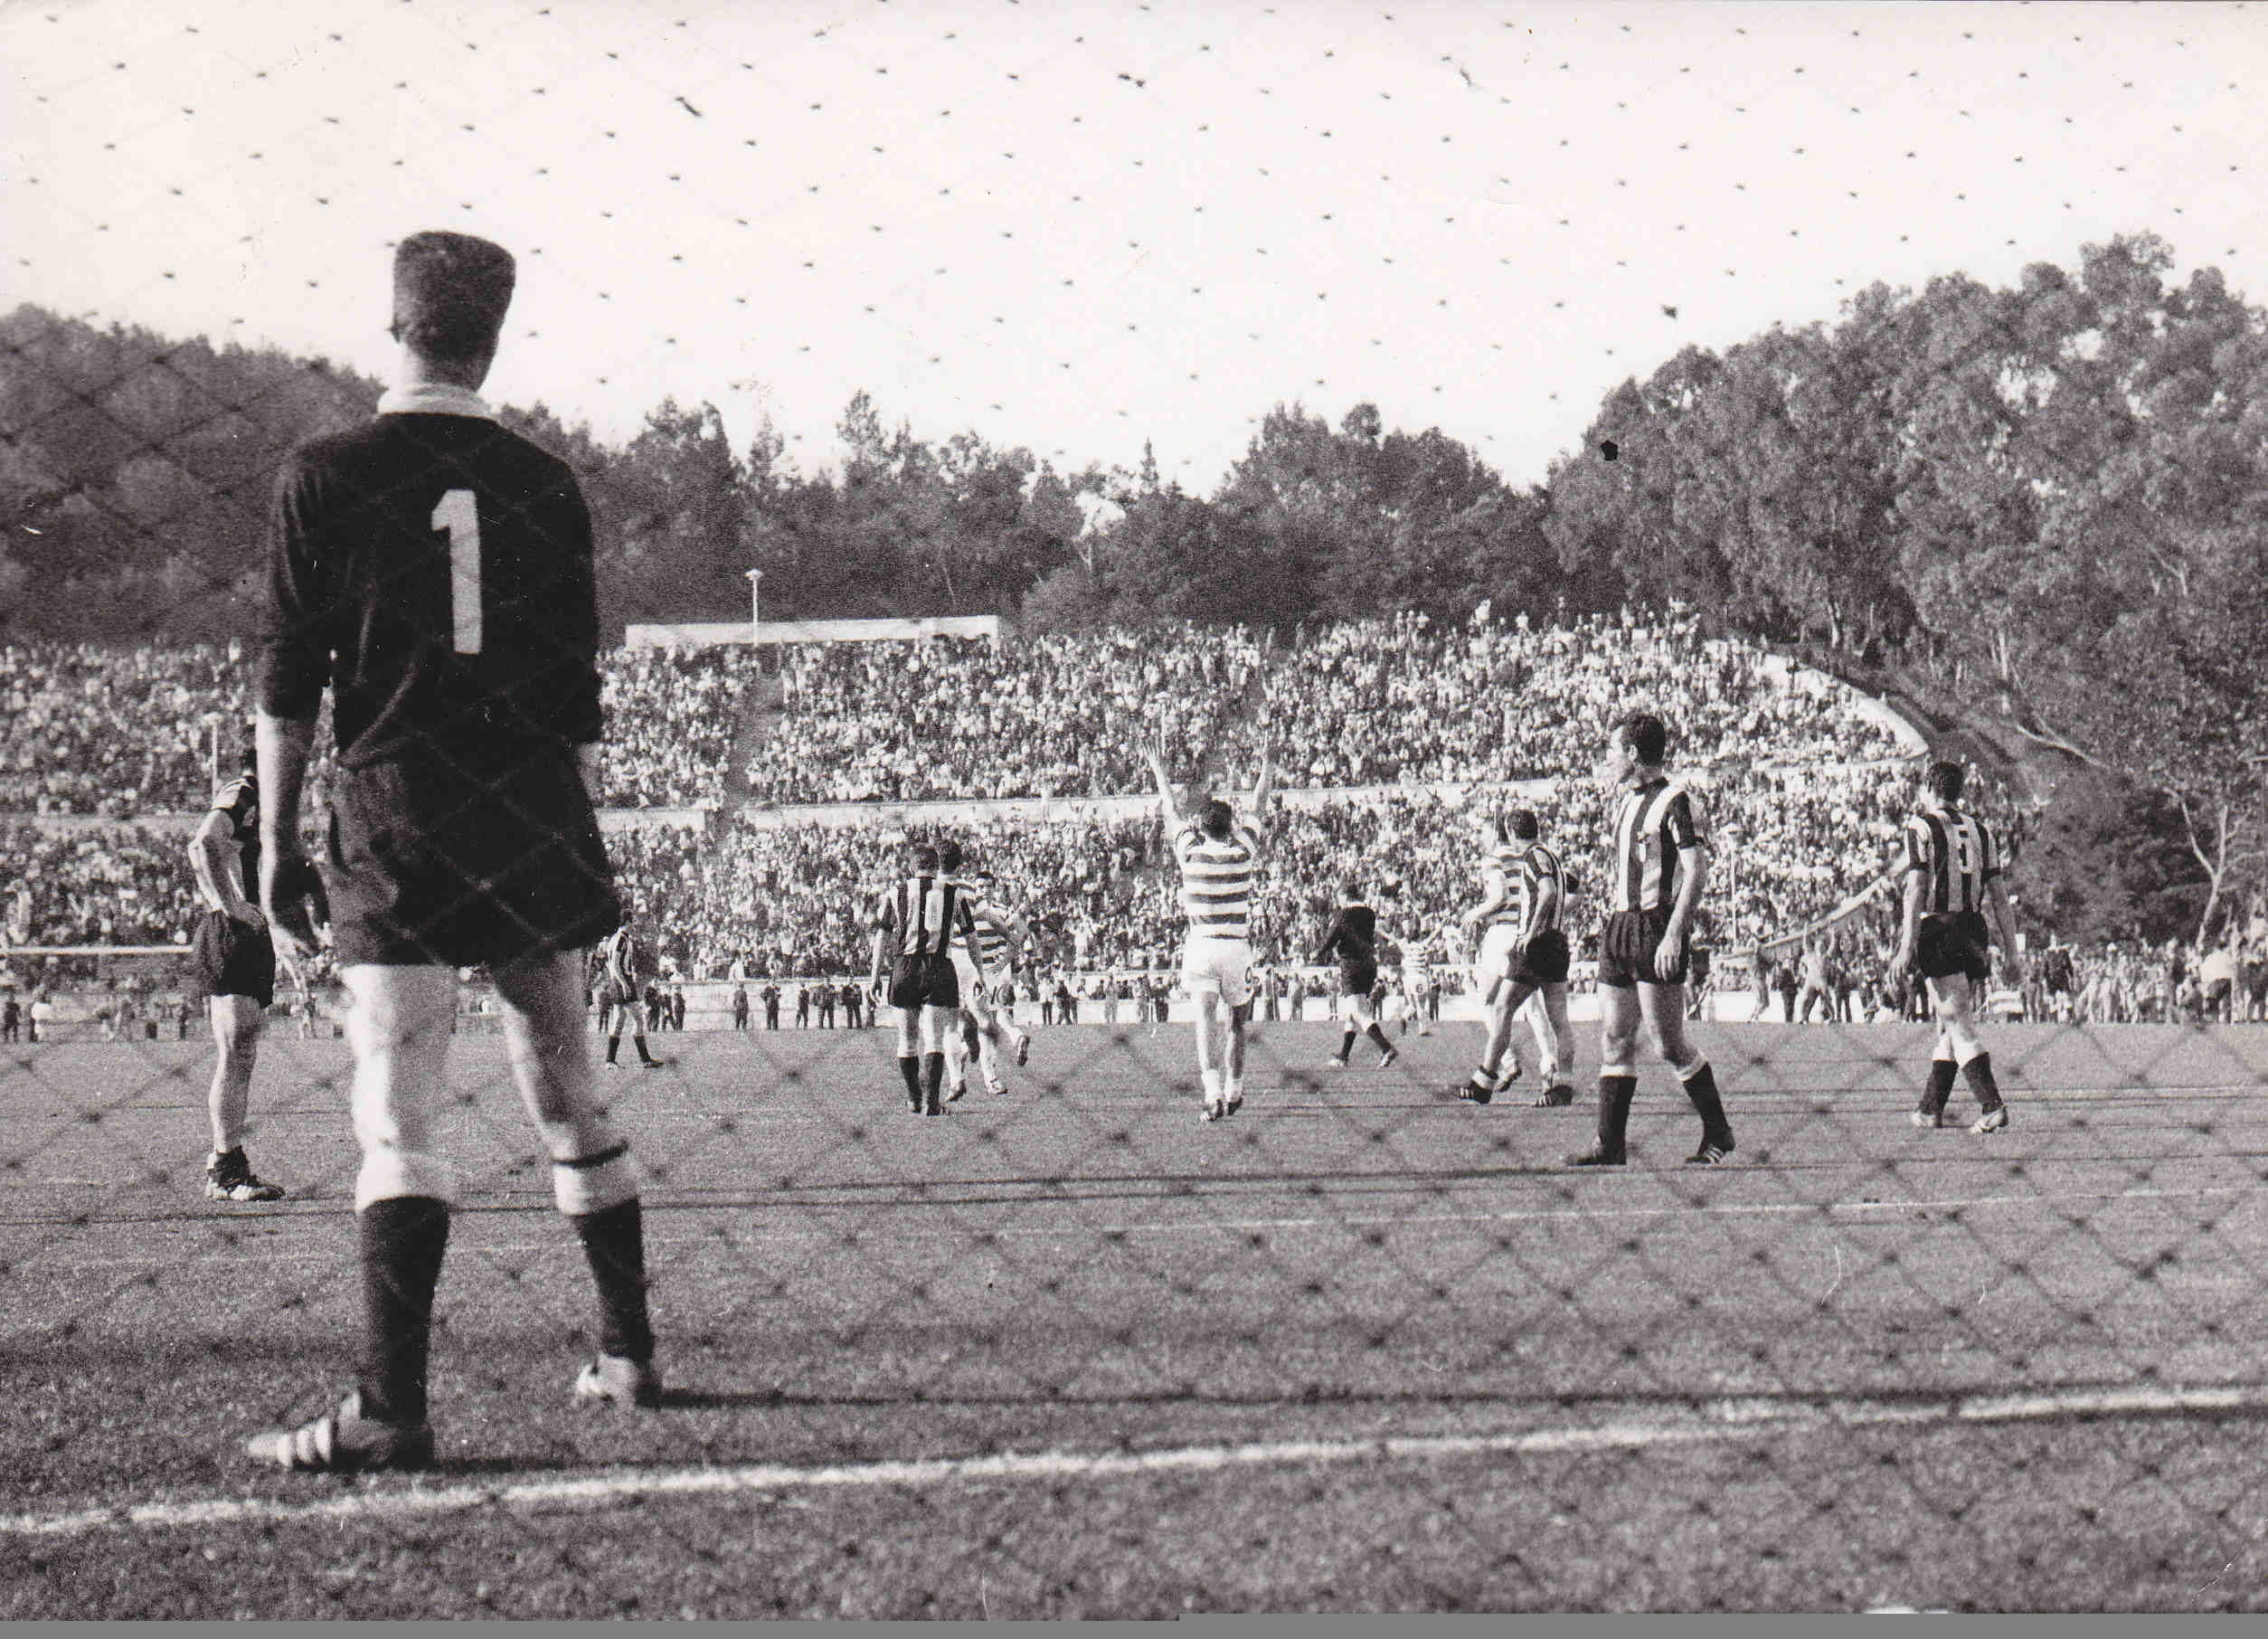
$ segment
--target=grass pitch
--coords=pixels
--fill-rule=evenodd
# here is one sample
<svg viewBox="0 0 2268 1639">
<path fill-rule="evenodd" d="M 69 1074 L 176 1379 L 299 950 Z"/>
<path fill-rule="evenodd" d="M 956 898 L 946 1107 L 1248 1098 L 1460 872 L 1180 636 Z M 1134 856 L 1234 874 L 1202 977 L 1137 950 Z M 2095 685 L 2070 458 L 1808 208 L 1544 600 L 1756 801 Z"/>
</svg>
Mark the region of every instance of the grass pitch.
<svg viewBox="0 0 2268 1639">
<path fill-rule="evenodd" d="M 1742 1146 L 1726 1168 L 1684 1168 L 1698 1128 L 1665 1070 L 1643 1074 L 1627 1171 L 1570 1174 L 1557 1163 L 1590 1139 L 1590 1039 L 1573 1109 L 1482 1108 L 1442 1100 L 1478 1047 L 1471 1026 L 1407 1038 L 1392 1070 L 1322 1068 L 1334 1028 L 1269 1027 L 1236 1118 L 1200 1126 L 1186 1027 L 1045 1030 L 1006 1099 L 976 1091 L 934 1122 L 907 1114 L 881 1032 L 664 1037 L 669 1070 L 605 1072 L 647 1172 L 649 1261 L 670 1403 L 656 1416 L 591 1415 L 566 1395 L 591 1338 L 588 1284 L 491 1037 L 457 1043 L 448 1142 L 467 1180 L 438 1309 L 432 1410 L 442 1461 L 431 1474 L 336 1483 L 260 1471 L 236 1454 L 244 1435 L 318 1412 L 348 1383 L 360 1320 L 343 1045 L 271 1038 L 255 1087 L 254 1164 L 294 1192 L 275 1207 L 214 1207 L 200 1198 L 205 1047 L 145 1044 L 17 1048 L 0 1061 L 0 1128 L 10 1184 L 0 1235 L 7 1387 L 0 1418 L 0 1616 L 1158 1616 L 1212 1611 L 1930 1608 L 2235 1610 L 2268 1605 L 2268 1496 L 2257 1454 L 2268 1396 L 2266 1030 L 2002 1029 L 1993 1047 L 2016 1123 L 1990 1139 L 1907 1125 L 1928 1036 L 1905 1027 L 1703 1027 Z"/>
</svg>

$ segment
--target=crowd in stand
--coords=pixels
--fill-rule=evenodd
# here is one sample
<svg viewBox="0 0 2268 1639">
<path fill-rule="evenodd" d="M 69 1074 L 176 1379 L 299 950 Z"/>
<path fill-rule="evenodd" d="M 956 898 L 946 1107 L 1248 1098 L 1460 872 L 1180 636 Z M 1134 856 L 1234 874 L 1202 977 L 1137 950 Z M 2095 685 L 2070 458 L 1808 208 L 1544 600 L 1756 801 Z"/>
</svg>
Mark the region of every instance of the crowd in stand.
<svg viewBox="0 0 2268 1639">
<path fill-rule="evenodd" d="M 601 703 L 608 728 L 601 748 L 600 804 L 607 807 L 658 808 L 714 807 L 718 802 L 746 686 L 759 672 L 759 651 L 747 646 L 713 646 L 683 650 L 647 648 L 626 649 L 607 655 L 602 668 Z"/>
<path fill-rule="evenodd" d="M 1172 744 L 1215 754 L 1210 777 L 1251 776 L 1257 725 L 1273 731 L 1284 789 L 1368 788 L 1278 811 L 1256 930 L 1260 959 L 1284 971 L 1300 963 L 1348 882 L 1375 904 L 1394 943 L 1451 970 L 1469 958 L 1457 918 L 1479 895 L 1471 810 L 1511 806 L 1497 782 L 1550 779 L 1556 791 L 1536 806 L 1576 885 L 1570 928 L 1580 953 L 1602 916 L 1600 870 L 1610 795 L 1588 773 L 1604 721 L 1641 699 L 1677 725 L 1676 769 L 1699 793 L 1716 857 L 1702 938 L 1727 952 L 1772 939 L 1760 961 L 1720 968 L 1716 986 L 1753 988 L 1765 1017 L 1860 1018 L 1900 1004 L 1879 973 L 1894 938 L 1895 889 L 1810 942 L 1788 939 L 1859 896 L 1893 868 L 1913 785 L 1895 743 L 1837 686 L 1677 621 L 1600 616 L 1561 630 L 1481 621 L 1451 627 L 1407 613 L 1302 635 L 1278 653 L 1249 631 L 791 646 L 780 651 L 781 713 L 748 771 L 756 801 L 1084 797 L 1146 791 L 1142 753 L 1161 722 Z M 0 645 L 0 815 L 100 814 L 121 823 L 82 829 L 0 820 L 0 912 L 14 944 L 182 944 L 196 913 L 183 834 L 133 822 L 137 816 L 199 812 L 210 797 L 209 718 L 244 720 L 251 668 L 239 649 L 126 649 Z M 657 919 L 667 972 L 678 979 L 864 972 L 872 904 L 912 838 L 902 829 L 732 822 L 698 833 L 657 825 L 610 836 L 627 887 Z M 1016 980 L 1028 1000 L 1054 1006 L 1056 990 L 1136 1008 L 1153 1000 L 1133 975 L 1170 966 L 1183 926 L 1165 827 L 1153 818 L 984 820 L 953 828 L 972 862 L 990 866 L 1037 937 Z M 603 806 L 632 809 L 713 806 L 760 664 L 753 649 L 623 649 L 606 657 Z M 2033 963 L 2025 998 L 2032 1015 L 2094 1022 L 2268 1015 L 2268 918 L 2255 909 L 2248 926 L 2203 950 L 2127 945 L 2064 952 Z M 320 809 L 326 769 L 317 768 L 309 804 Z"/>
</svg>

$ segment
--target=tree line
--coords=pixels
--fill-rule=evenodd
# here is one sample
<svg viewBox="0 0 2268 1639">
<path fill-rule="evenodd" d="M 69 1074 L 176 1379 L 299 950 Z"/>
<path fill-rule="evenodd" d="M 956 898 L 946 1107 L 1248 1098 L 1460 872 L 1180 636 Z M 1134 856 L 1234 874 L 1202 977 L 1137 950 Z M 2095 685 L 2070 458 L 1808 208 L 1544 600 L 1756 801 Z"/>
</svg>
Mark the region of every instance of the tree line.
<svg viewBox="0 0 2268 1639">
<path fill-rule="evenodd" d="M 2172 884 L 2206 919 L 2257 874 L 2263 786 L 2246 755 L 2268 748 L 2261 636 L 2268 628 L 2268 324 L 2208 267 L 2176 283 L 2170 247 L 2142 234 L 2085 249 L 2075 270 L 2036 263 L 2008 289 L 1950 273 L 1913 290 L 1868 287 L 1830 324 L 1772 328 L 1719 353 L 1691 346 L 1606 394 L 1583 438 L 1537 485 L 1517 489 L 1453 437 L 1387 429 L 1368 403 L 1331 422 L 1298 403 L 1275 405 L 1213 494 L 1160 481 L 1156 463 L 1064 472 L 970 432 L 927 441 L 856 393 L 838 422 L 839 465 L 799 473 L 771 426 L 735 450 L 713 404 L 662 403 L 625 444 L 606 445 L 539 404 L 505 416 L 577 469 L 593 509 L 604 621 L 742 619 L 749 568 L 762 569 L 768 617 L 993 612 L 1048 630 L 1171 618 L 1283 628 L 1415 607 L 1443 619 L 1683 604 L 1719 630 L 1804 649 L 1830 667 L 1925 681 L 2051 757 L 2113 780 L 2145 817 L 2099 814 L 2094 853 L 2122 834 L 2151 895 Z M 87 324 L 23 307 L 0 324 L 0 636 L 189 639 L 238 635 L 245 625 L 273 469 L 294 442 L 367 419 L 380 384 L 322 361 Z"/>
</svg>

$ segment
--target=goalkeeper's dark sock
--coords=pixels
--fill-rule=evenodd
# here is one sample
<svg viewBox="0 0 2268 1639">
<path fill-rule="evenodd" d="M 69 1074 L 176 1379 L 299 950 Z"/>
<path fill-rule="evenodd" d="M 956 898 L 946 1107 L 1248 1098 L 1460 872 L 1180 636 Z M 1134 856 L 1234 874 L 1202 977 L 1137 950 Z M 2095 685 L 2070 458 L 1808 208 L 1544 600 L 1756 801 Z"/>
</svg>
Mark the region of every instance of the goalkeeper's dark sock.
<svg viewBox="0 0 2268 1639">
<path fill-rule="evenodd" d="M 945 1075 L 945 1056 L 941 1054 L 927 1054 L 921 1059 L 925 1106 L 931 1109 L 940 1107 Z"/>
<path fill-rule="evenodd" d="M 634 1198 L 598 1212 L 571 1216 L 570 1219 L 583 1247 L 594 1281 L 600 1309 L 600 1348 L 603 1353 L 642 1362 L 651 1360 L 654 1346 L 648 1318 L 640 1202 Z"/>
<path fill-rule="evenodd" d="M 1921 1108 L 1923 1113 L 1934 1118 L 1943 1112 L 1948 1103 L 1957 1075 L 1957 1066 L 1951 1057 L 1933 1059 Z"/>
<path fill-rule="evenodd" d="M 1961 1066 L 1961 1075 L 1977 1098 L 1982 1110 L 1989 1113 L 1999 1107 L 2004 1103 L 1993 1074 L 1989 1053 L 1981 1051 Z"/>
<path fill-rule="evenodd" d="M 649 1049 L 647 1037 L 641 1034 L 634 1037 L 634 1043 L 641 1063 L 650 1065 L 656 1062 Z"/>
<path fill-rule="evenodd" d="M 922 1098 L 921 1073 L 921 1061 L 917 1056 L 900 1056 L 897 1061 L 910 1099 L 918 1106 Z"/>
<path fill-rule="evenodd" d="M 1342 1045 L 1336 1056 L 1343 1063 L 1349 1060 L 1353 1046 L 1357 1037 L 1357 1032 L 1353 1027 L 1347 1027 L 1343 1033 Z"/>
<path fill-rule="evenodd" d="M 423 1197 L 398 1197 L 373 1201 L 356 1214 L 364 1299 L 366 1336 L 359 1384 L 364 1415 L 379 1420 L 414 1425 L 425 1421 L 431 1309 L 449 1231 L 449 1210 L 444 1200 Z"/>
<path fill-rule="evenodd" d="M 1394 1049 L 1380 1026 L 1375 1022 L 1368 1026 L 1364 1034 L 1378 1047 L 1382 1054 L 1391 1054 Z"/>
<path fill-rule="evenodd" d="M 610 1034 L 607 1039 L 606 1062 L 610 1064 L 616 1064 L 620 1038 L 619 1034 Z"/>
</svg>

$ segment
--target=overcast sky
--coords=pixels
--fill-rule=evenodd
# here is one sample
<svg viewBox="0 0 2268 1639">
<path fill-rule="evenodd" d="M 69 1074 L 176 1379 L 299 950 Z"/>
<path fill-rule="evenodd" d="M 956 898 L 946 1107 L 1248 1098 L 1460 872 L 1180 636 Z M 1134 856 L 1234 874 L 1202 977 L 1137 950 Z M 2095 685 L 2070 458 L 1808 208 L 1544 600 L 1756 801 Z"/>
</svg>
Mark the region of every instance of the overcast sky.
<svg viewBox="0 0 2268 1639">
<path fill-rule="evenodd" d="M 1299 400 L 1334 421 L 1366 399 L 1395 428 L 1442 427 L 1521 484 L 1575 443 L 1604 392 L 1689 343 L 1722 349 L 1771 325 L 1831 320 L 1845 297 L 1873 279 L 1908 287 L 1958 269 L 1996 284 L 2122 232 L 2157 232 L 2188 268 L 2215 263 L 2253 300 L 2268 287 L 2261 186 L 2268 178 L 2268 8 L 2238 5 L 1280 4 L 1112 0 L 39 0 L 0 5 L 1 310 L 27 299 L 65 313 L 287 347 L 383 374 L 389 244 L 411 230 L 444 226 L 493 236 L 521 255 L 521 289 L 491 392 L 625 438 L 663 397 L 717 403 L 739 446 L 768 412 L 806 472 L 837 460 L 833 426 L 855 390 L 932 441 L 966 430 L 1073 467 L 1137 462 L 1148 437 L 1167 475 L 1209 492 L 1272 403 Z"/>
</svg>

